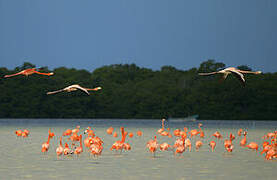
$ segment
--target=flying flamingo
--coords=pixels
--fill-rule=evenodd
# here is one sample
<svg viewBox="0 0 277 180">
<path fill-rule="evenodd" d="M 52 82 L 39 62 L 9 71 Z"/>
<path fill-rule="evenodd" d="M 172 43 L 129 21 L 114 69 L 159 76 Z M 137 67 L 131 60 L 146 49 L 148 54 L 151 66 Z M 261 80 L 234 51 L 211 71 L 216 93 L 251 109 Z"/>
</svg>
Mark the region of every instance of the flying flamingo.
<svg viewBox="0 0 277 180">
<path fill-rule="evenodd" d="M 4 78 L 6 78 L 19 75 L 23 75 L 28 76 L 35 73 L 38 74 L 45 75 L 49 76 L 54 74 L 53 72 L 49 73 L 44 73 L 36 71 L 36 68 L 29 68 L 31 69 L 26 69 L 14 74 L 9 75 L 5 75 Z"/>
<path fill-rule="evenodd" d="M 62 137 L 60 137 L 60 145 L 57 147 L 56 152 L 57 156 L 61 156 L 64 152 L 64 149 L 62 145 Z"/>
<path fill-rule="evenodd" d="M 89 92 L 87 91 L 97 91 L 103 88 L 99 87 L 97 87 L 92 89 L 81 87 L 80 85 L 76 84 L 74 85 L 72 85 L 56 91 L 48 92 L 47 91 L 47 95 L 58 93 L 63 91 L 68 92 L 74 91 L 78 90 L 78 89 L 83 91 L 89 95 Z"/>
<path fill-rule="evenodd" d="M 219 74 L 223 74 L 221 81 L 222 79 L 222 81 L 226 79 L 229 74 L 233 74 L 243 85 L 244 87 L 245 85 L 245 79 L 243 74 L 260 74 L 263 72 L 259 71 L 254 72 L 252 71 L 248 71 L 240 70 L 234 67 L 230 67 L 219 71 L 207 73 L 199 73 L 199 75 L 210 75 Z"/>
</svg>

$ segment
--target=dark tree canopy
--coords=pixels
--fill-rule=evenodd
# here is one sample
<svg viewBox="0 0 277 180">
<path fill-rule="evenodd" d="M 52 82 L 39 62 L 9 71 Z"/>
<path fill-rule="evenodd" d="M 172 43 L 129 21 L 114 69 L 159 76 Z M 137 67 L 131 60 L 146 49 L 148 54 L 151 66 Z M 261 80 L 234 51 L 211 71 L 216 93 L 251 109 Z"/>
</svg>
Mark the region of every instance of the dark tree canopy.
<svg viewBox="0 0 277 180">
<path fill-rule="evenodd" d="M 32 68 L 36 66 L 26 61 L 23 65 L 10 70 L 4 67 L 0 68 L 0 118 L 151 118 L 174 117 L 184 117 L 198 113 L 200 119 L 245 119 L 264 120 L 268 119 L 272 120 L 277 119 L 277 73 L 269 73 L 257 75 L 245 74 L 246 87 L 242 87 L 238 80 L 231 75 L 222 83 L 219 82 L 219 75 L 210 77 L 203 76 L 199 76 L 197 72 L 210 72 L 219 70 L 225 68 L 225 64 L 212 60 L 208 60 L 200 64 L 200 68 L 194 68 L 187 70 L 181 70 L 171 66 L 164 66 L 158 71 L 139 67 L 134 64 L 117 64 L 101 67 L 96 69 L 92 72 L 72 68 L 60 67 L 53 70 L 55 74 L 52 76 L 43 76 L 36 74 L 26 77 L 21 75 L 10 78 L 3 78 L 4 75 L 14 73 L 27 68 Z M 79 84 L 82 86 L 90 88 L 100 86 L 104 89 L 96 92 L 91 92 L 90 96 L 80 91 L 67 93 L 65 92 L 53 95 L 46 95 L 46 92 L 60 89 L 72 84 Z M 244 70 L 251 70 L 249 66 L 243 65 L 237 68 Z M 38 67 L 41 72 L 49 72 L 48 67 Z"/>
</svg>

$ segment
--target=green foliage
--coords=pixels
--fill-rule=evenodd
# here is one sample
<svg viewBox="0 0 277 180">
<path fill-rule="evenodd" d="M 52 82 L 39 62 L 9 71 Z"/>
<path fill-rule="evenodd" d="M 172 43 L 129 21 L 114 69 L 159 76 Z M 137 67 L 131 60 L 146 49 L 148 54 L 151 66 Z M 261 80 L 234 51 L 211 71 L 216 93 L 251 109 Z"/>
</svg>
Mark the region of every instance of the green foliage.
<svg viewBox="0 0 277 180">
<path fill-rule="evenodd" d="M 69 69 L 65 67 L 60 67 L 53 70 L 54 76 L 45 76 L 34 74 L 27 77 L 21 75 L 10 78 L 0 78 L 0 118 L 151 118 L 174 117 L 184 117 L 195 114 L 199 114 L 200 119 L 259 119 L 264 120 L 268 119 L 272 120 L 277 119 L 277 73 L 269 73 L 258 75 L 245 74 L 246 87 L 242 87 L 235 77 L 230 76 L 222 83 L 219 82 L 219 76 L 198 76 L 198 72 L 210 72 L 219 70 L 225 68 L 225 64 L 217 62 L 213 60 L 209 60 L 200 64 L 200 68 L 194 68 L 184 71 L 171 66 L 163 66 L 160 71 L 155 71 L 145 68 L 141 68 L 133 64 L 118 64 L 106 66 L 96 69 L 91 73 L 85 70 Z M 91 92 L 90 96 L 80 91 L 70 92 L 68 93 L 64 92 L 52 95 L 46 95 L 47 91 L 52 91 L 63 88 L 72 84 L 78 84 L 85 87 L 91 88 L 100 86 L 104 89 L 95 92 Z M 9 70 L 5 67 L 0 68 L 0 76 L 2 77 L 7 74 L 11 74 L 27 68 L 36 67 L 33 64 L 26 62 L 22 66 L 17 67 L 13 70 Z M 247 65 L 237 66 L 243 70 L 252 70 Z M 48 67 L 42 67 L 38 69 L 43 72 L 49 72 Z"/>
</svg>

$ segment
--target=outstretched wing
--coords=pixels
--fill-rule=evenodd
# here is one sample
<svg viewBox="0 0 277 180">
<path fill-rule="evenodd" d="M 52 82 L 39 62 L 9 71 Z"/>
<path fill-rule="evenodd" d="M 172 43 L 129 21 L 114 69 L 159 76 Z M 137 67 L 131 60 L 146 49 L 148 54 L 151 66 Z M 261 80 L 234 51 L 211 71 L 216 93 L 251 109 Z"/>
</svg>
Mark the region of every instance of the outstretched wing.
<svg viewBox="0 0 277 180">
<path fill-rule="evenodd" d="M 59 90 L 50 92 L 47 92 L 47 95 L 49 95 L 57 93 L 64 91 L 64 89 Z"/>
<path fill-rule="evenodd" d="M 244 87 L 245 85 L 245 80 L 243 74 L 239 72 L 234 70 L 230 70 L 231 73 L 232 71 L 233 76 L 234 74 L 236 78 L 241 82 Z"/>
<path fill-rule="evenodd" d="M 208 73 L 197 73 L 200 75 L 213 75 L 219 73 L 217 72 L 212 72 Z"/>
<path fill-rule="evenodd" d="M 19 75 L 22 74 L 22 71 L 14 74 L 9 75 L 5 75 L 4 78 L 6 78 Z"/>
<path fill-rule="evenodd" d="M 88 90 L 84 88 L 79 85 L 75 85 L 75 88 L 79 89 L 85 92 L 89 95 L 90 95 L 88 91 L 86 91 Z"/>
</svg>

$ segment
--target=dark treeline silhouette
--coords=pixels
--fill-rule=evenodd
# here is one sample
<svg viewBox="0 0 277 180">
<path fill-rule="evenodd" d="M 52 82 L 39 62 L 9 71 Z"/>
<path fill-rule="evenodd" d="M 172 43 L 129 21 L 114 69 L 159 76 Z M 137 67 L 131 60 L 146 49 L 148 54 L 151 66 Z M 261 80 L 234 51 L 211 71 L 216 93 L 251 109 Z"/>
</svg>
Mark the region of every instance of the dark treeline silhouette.
<svg viewBox="0 0 277 180">
<path fill-rule="evenodd" d="M 199 68 L 194 68 L 187 70 L 180 70 L 170 66 L 164 66 L 158 71 L 139 67 L 134 64 L 118 64 L 106 66 L 96 69 L 91 73 L 86 70 L 69 69 L 65 67 L 60 67 L 53 70 L 54 76 L 43 76 L 35 74 L 27 77 L 21 75 L 10 78 L 2 78 L 7 74 L 12 74 L 27 68 L 35 67 L 35 65 L 27 62 L 13 70 L 9 70 L 4 67 L 0 68 L 0 118 L 145 118 L 149 119 L 167 117 L 185 117 L 190 115 L 199 114 L 199 119 L 270 120 L 277 120 L 277 73 L 266 73 L 258 75 L 253 75 L 249 74 L 245 75 L 246 81 L 246 86 L 242 87 L 240 83 L 234 76 L 230 76 L 223 82 L 219 83 L 220 75 L 208 76 L 199 76 L 197 72 L 208 72 L 215 71 L 225 68 L 225 64 L 217 62 L 213 60 L 209 60 L 200 64 Z M 72 84 L 78 84 L 84 87 L 92 88 L 100 86 L 104 89 L 94 92 L 89 96 L 83 92 L 77 91 L 68 93 L 64 92 L 52 95 L 45 95 L 49 91 L 61 89 Z M 249 66 L 242 65 L 237 68 L 247 70 L 251 70 Z M 47 67 L 41 67 L 40 72 L 51 72 Z"/>
</svg>

